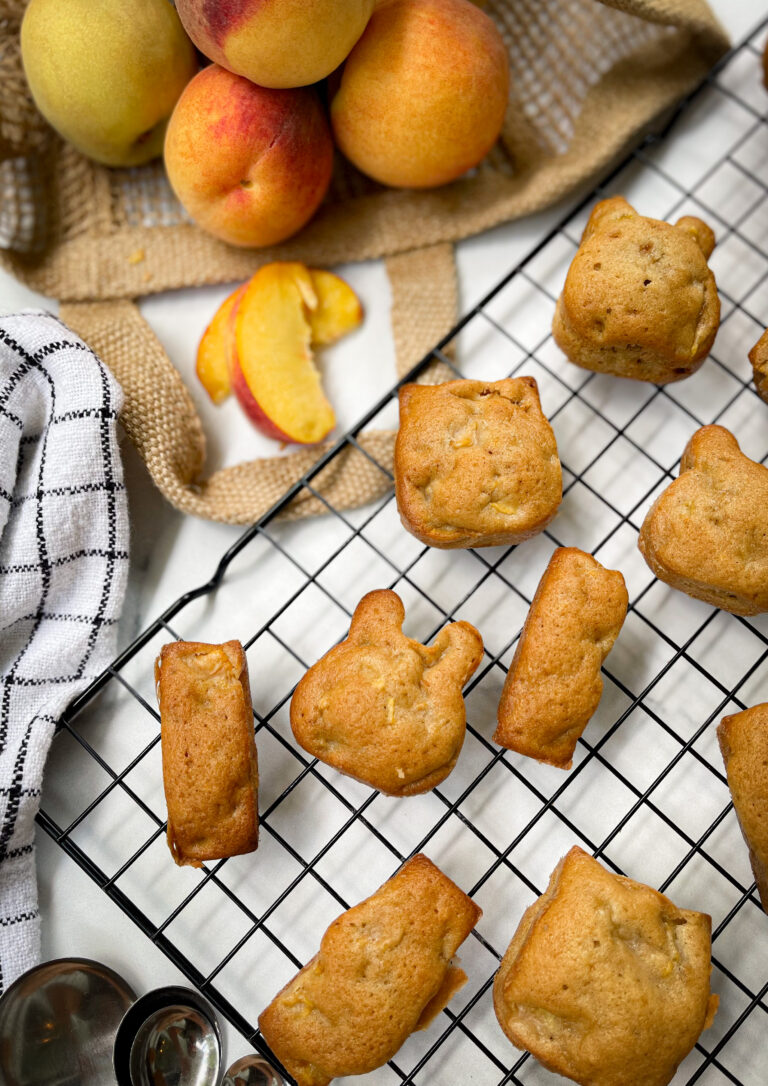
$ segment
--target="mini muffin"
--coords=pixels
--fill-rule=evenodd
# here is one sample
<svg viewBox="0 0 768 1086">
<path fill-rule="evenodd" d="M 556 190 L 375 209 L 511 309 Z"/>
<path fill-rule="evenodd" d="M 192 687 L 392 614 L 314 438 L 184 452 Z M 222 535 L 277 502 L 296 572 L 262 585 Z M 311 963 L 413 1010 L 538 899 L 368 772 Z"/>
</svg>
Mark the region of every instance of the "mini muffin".
<svg viewBox="0 0 768 1086">
<path fill-rule="evenodd" d="M 711 1025 L 719 999 L 710 993 L 711 920 L 707 914 L 679 909 L 667 898 L 644 884 L 610 873 L 577 846 L 556 866 L 546 892 L 526 910 L 494 981 L 494 1006 L 501 1028 L 515 1046 L 529 1050 L 546 1068 L 585 1086 L 666 1086 L 703 1031 Z"/>
<path fill-rule="evenodd" d="M 735 614 L 754 615 L 768 610 L 768 468 L 744 456 L 735 437 L 724 427 L 710 424 L 693 433 L 681 460 L 679 477 L 662 492 L 648 511 L 639 534 L 638 547 L 656 577 L 680 591 Z"/>
<path fill-rule="evenodd" d="M 318 953 L 275 998 L 259 1017 L 259 1026 L 268 1045 L 300 1086 L 325 1086 L 336 1076 L 360 1075 L 378 1068 L 390 1060 L 412 1032 L 426 1027 L 468 978 L 450 960 L 481 916 L 481 910 L 424 855 L 416 855 L 370 897 L 337 918 L 324 934 Z"/>
<path fill-rule="evenodd" d="M 200 867 L 202 861 L 252 852 L 258 845 L 258 767 L 246 657 L 238 640 L 219 645 L 179 641 L 163 646 L 154 669 L 161 720 L 161 744 L 164 787 L 168 811 L 167 840 L 176 864 Z"/>
<path fill-rule="evenodd" d="M 467 622 L 452 623 L 440 631 L 432 645 L 427 647 L 401 633 L 405 610 L 396 592 L 380 589 L 365 595 L 355 610 L 347 639 L 333 648 L 307 672 L 295 689 L 290 708 L 290 723 L 297 742 L 312 756 L 390 796 L 407 796 L 426 792 L 441 782 L 455 766 L 464 740 L 466 720 L 461 688 L 477 668 L 483 653 L 482 639 L 476 629 Z"/>
<path fill-rule="evenodd" d="M 758 394 L 764 401 L 768 402 L 768 329 L 749 352 L 748 357 L 753 369 L 753 379 Z"/>
<path fill-rule="evenodd" d="M 603 687 L 600 670 L 620 631 L 627 613 L 628 597 L 622 573 L 605 568 L 589 554 L 575 548 L 559 548 L 554 552 L 536 592 L 505 681 L 498 711 L 498 726 L 493 738 L 499 745 L 564 769 L 570 769 L 576 744 L 599 703 Z"/>
<path fill-rule="evenodd" d="M 768 702 L 724 718 L 718 728 L 718 738 L 734 806 L 749 852 L 750 861 L 764 910 L 768 913 Z"/>
<path fill-rule="evenodd" d="M 540 532 L 553 518 L 562 500 L 562 475 L 553 431 L 541 408 L 536 380 L 523 377 L 491 382 L 457 380 L 434 386 L 406 385 L 400 391 L 400 426 L 395 445 L 394 469 L 397 506 L 404 526 L 421 542 L 439 548 L 475 547 L 516 544 Z"/>
<path fill-rule="evenodd" d="M 715 245 L 714 233 L 705 222 L 687 215 L 674 225 L 639 215 L 623 197 L 616 197 L 597 203 L 589 219 L 580 246 L 572 262 L 554 315 L 553 336 L 571 362 L 590 370 L 662 384 L 677 381 L 695 372 L 709 353 L 719 325 L 720 306 L 714 277 L 706 262 Z"/>
</svg>

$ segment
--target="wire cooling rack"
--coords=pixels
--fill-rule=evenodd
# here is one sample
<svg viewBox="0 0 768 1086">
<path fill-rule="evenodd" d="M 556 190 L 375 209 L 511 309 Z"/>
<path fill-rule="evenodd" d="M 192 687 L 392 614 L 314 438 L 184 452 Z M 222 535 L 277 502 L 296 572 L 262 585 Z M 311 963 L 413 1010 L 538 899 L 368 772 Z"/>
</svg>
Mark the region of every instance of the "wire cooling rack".
<svg viewBox="0 0 768 1086">
<path fill-rule="evenodd" d="M 557 1079 L 506 1041 L 492 1014 L 491 981 L 524 908 L 543 890 L 558 859 L 576 842 L 611 868 L 656 886 L 680 905 L 713 915 L 713 987 L 722 1001 L 714 1024 L 682 1065 L 674 1082 L 764 1084 L 768 1079 L 768 919 L 761 909 L 727 788 L 714 730 L 720 717 L 768 697 L 768 619 L 732 617 L 655 582 L 636 548 L 637 530 L 652 499 L 675 477 L 682 449 L 694 429 L 716 420 L 734 431 L 748 456 L 768 458 L 768 409 L 752 389 L 746 353 L 768 323 L 768 98 L 759 81 L 762 28 L 724 62 L 678 116 L 664 139 L 649 140 L 494 289 L 411 376 L 437 357 L 459 375 L 493 380 L 512 374 L 534 375 L 556 434 L 564 471 L 564 505 L 548 531 L 517 548 L 446 552 L 425 548 L 401 528 L 391 494 L 372 506 L 301 523 L 280 523 L 277 515 L 364 428 L 396 425 L 396 388 L 226 553 L 211 581 L 179 599 L 137 639 L 68 711 L 56 739 L 39 822 L 257 1049 L 269 1054 L 256 1028 L 257 1015 L 282 985 L 313 955 L 331 918 L 374 891 L 413 852 L 424 851 L 483 906 L 484 915 L 460 953 L 470 981 L 429 1029 L 410 1038 L 390 1064 L 365 1077 L 365 1084 L 546 1084 Z M 305 757 L 289 733 L 288 709 L 292 688 L 308 666 L 345 634 L 353 607 L 367 590 L 394 587 L 406 603 L 406 632 L 427 641 L 449 620 L 467 619 L 481 629 L 485 658 L 466 690 L 469 732 L 457 768 L 439 788 L 424 796 L 393 801 Z M 622 192 L 644 213 L 666 219 L 694 213 L 713 223 L 719 243 L 711 260 L 723 301 L 722 323 L 711 359 L 691 379 L 663 388 L 588 373 L 566 362 L 549 336 L 555 301 L 594 199 Z M 202 872 L 174 867 L 165 843 L 158 718 L 153 691 L 153 661 L 161 643 L 176 637 L 213 641 L 239 637 L 249 656 L 261 774 L 262 833 L 258 853 L 208 865 Z M 626 575 L 631 601 L 627 621 L 604 669 L 605 693 L 567 774 L 497 748 L 490 740 L 503 679 L 536 585 L 555 545 L 577 545 Z"/>
</svg>

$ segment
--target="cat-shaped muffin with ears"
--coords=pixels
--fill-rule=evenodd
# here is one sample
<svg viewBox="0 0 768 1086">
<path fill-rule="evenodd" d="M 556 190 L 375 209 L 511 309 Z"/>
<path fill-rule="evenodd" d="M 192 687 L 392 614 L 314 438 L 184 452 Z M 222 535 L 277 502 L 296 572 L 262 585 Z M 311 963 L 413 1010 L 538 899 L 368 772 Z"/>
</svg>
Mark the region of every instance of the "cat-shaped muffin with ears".
<svg viewBox="0 0 768 1086">
<path fill-rule="evenodd" d="M 657 578 L 693 597 L 736 614 L 754 615 L 768 610 L 768 468 L 743 454 L 735 437 L 721 425 L 708 425 L 697 430 L 691 437 L 682 456 L 679 476 L 660 494 L 647 513 L 639 534 L 638 547 Z"/>
<path fill-rule="evenodd" d="M 674 225 L 639 215 L 623 197 L 617 196 L 597 203 L 591 214 L 556 307 L 552 335 L 569 360 L 584 368 L 614 375 L 662 384 L 680 380 L 695 372 L 710 352 L 719 324 L 720 307 L 715 281 L 707 262 L 716 242 L 711 228 L 700 219 L 686 215 Z"/>
</svg>

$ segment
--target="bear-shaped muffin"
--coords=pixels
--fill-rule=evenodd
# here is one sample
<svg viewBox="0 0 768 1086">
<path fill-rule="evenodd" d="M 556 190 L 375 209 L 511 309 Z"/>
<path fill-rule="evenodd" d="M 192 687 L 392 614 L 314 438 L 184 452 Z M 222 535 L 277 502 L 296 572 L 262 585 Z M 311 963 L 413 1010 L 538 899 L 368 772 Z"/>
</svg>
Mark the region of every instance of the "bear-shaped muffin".
<svg viewBox="0 0 768 1086">
<path fill-rule="evenodd" d="M 734 806 L 744 838 L 748 847 L 751 865 L 764 910 L 768 913 L 768 703 L 764 703 L 723 718 L 717 732 Z"/>
<path fill-rule="evenodd" d="M 706 262 L 715 245 L 714 234 L 707 224 L 695 217 L 685 216 L 674 225 L 639 215 L 625 199 L 617 196 L 598 203 L 592 212 L 558 300 L 553 325 L 554 338 L 571 362 L 590 370 L 662 384 L 680 380 L 695 372 L 709 353 L 719 325 L 720 307 L 714 277 Z"/>
<path fill-rule="evenodd" d="M 768 331 L 767 329 L 750 351 L 748 357 L 753 369 L 753 380 L 759 396 L 768 403 Z"/>
<path fill-rule="evenodd" d="M 638 547 L 656 577 L 680 591 L 735 614 L 754 615 L 768 610 L 768 468 L 744 456 L 735 437 L 721 425 L 708 425 L 693 433 L 681 458 L 679 477 L 660 494 L 646 515 L 639 536 Z"/>
<path fill-rule="evenodd" d="M 494 983 L 494 1006 L 500 1026 L 515 1046 L 528 1050 L 548 1069 L 585 1086 L 666 1086 L 716 1012 L 718 997 L 710 994 L 711 950 L 711 920 L 707 914 L 677 908 L 669 899 L 644 884 L 611 873 L 576 846 L 557 865 L 546 891 L 527 909 L 506 952 Z"/>
<path fill-rule="evenodd" d="M 505 681 L 498 711 L 498 726 L 492 739 L 501 746 L 563 769 L 570 769 L 576 744 L 597 707 L 603 690 L 601 667 L 616 639 L 626 616 L 628 597 L 622 573 L 604 568 L 594 557 L 576 548 L 557 548 L 553 554 L 536 592 Z"/>
<path fill-rule="evenodd" d="M 476 547 L 517 544 L 543 530 L 555 515 L 562 499 L 562 477 L 554 433 L 541 408 L 536 381 L 528 376 L 491 382 L 457 380 L 434 386 L 406 385 L 400 391 L 400 425 L 395 446 L 394 467 L 396 500 L 403 526 L 424 544 L 441 548 Z"/>
<path fill-rule="evenodd" d="M 468 978 L 451 960 L 482 914 L 480 908 L 424 855 L 417 854 L 370 897 L 335 919 L 323 936 L 318 954 L 283 988 L 258 1018 L 262 1035 L 299 1086 L 325 1086 L 337 1076 L 357 1076 L 376 1069 L 390 1060 L 412 1032 L 426 1028 Z"/>
<path fill-rule="evenodd" d="M 404 608 L 401 599 L 391 589 L 369 592 L 356 607 L 347 638 L 315 663 L 296 686 L 290 706 L 291 728 L 298 744 L 314 757 L 390 796 L 409 796 L 429 791 L 442 781 L 456 764 L 464 739 L 466 722 L 462 687 L 479 665 L 484 648 L 479 632 L 467 622 L 453 622 L 440 631 L 431 646 L 425 646 L 403 634 Z"/>
</svg>

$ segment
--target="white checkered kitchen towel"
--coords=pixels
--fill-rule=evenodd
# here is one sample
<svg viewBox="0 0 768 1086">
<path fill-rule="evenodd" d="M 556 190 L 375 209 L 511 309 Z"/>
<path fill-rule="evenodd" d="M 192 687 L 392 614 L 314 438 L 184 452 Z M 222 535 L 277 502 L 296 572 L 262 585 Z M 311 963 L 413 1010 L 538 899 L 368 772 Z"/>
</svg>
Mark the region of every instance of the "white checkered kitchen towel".
<svg viewBox="0 0 768 1086">
<path fill-rule="evenodd" d="M 112 659 L 128 567 L 128 526 L 126 500 L 116 429 L 123 394 L 108 371 L 88 347 L 55 317 L 38 311 L 0 318 L 0 992 L 40 958 L 40 937 L 33 849 L 34 819 L 39 803 L 43 769 L 55 724 L 66 706 Z"/>
</svg>

